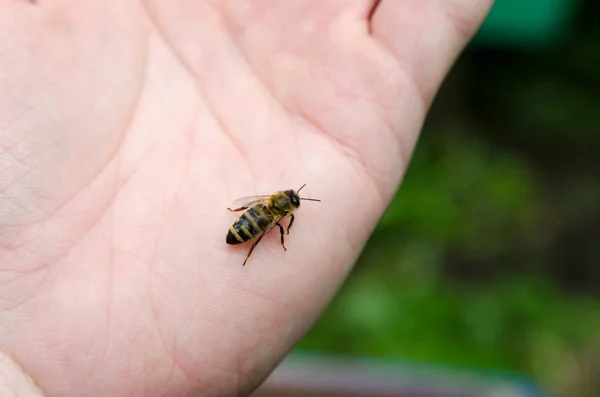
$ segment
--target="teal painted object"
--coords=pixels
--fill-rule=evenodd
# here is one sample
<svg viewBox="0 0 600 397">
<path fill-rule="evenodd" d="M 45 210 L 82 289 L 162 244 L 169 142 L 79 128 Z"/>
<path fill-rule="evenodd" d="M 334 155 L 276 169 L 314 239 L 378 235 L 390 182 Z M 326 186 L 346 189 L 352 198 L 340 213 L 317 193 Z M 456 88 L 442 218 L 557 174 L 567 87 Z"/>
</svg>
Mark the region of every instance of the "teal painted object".
<svg viewBox="0 0 600 397">
<path fill-rule="evenodd" d="M 473 41 L 473 46 L 487 47 L 494 46 L 524 48 L 553 46 L 568 30 L 576 13 L 582 6 L 581 0 L 496 0 L 488 17 Z"/>
</svg>

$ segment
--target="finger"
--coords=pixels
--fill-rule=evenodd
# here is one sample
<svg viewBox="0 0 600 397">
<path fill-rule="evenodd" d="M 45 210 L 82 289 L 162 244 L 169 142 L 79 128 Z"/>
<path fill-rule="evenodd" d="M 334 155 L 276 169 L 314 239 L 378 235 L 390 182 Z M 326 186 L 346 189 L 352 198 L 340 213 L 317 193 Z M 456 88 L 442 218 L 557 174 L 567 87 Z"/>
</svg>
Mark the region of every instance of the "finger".
<svg viewBox="0 0 600 397">
<path fill-rule="evenodd" d="M 446 74 L 460 52 L 478 29 L 493 4 L 493 0 L 382 0 L 373 11 L 371 22 L 372 35 L 390 50 L 409 74 L 414 78 L 426 102 L 430 102 Z"/>
</svg>

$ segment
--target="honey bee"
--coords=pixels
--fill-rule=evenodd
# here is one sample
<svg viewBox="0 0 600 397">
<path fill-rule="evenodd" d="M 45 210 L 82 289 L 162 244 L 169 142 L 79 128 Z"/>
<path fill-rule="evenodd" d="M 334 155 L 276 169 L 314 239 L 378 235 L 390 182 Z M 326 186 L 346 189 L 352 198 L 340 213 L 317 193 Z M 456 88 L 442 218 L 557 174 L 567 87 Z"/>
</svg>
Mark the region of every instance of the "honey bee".
<svg viewBox="0 0 600 397">
<path fill-rule="evenodd" d="M 235 245 L 244 243 L 258 237 L 258 238 L 252 245 L 243 263 L 244 267 L 254 249 L 266 233 L 276 226 L 280 228 L 281 243 L 285 251 L 287 250 L 284 244 L 284 228 L 279 222 L 289 215 L 290 219 L 287 229 L 288 234 L 291 227 L 294 221 L 294 216 L 293 211 L 299 207 L 301 200 L 315 201 L 320 202 L 320 200 L 311 198 L 300 198 L 299 193 L 306 183 L 296 191 L 292 190 L 280 191 L 271 195 L 263 195 L 244 197 L 234 200 L 233 207 L 239 207 L 234 209 L 226 208 L 232 212 L 246 210 L 233 224 L 229 229 L 226 239 L 227 244 Z"/>
</svg>

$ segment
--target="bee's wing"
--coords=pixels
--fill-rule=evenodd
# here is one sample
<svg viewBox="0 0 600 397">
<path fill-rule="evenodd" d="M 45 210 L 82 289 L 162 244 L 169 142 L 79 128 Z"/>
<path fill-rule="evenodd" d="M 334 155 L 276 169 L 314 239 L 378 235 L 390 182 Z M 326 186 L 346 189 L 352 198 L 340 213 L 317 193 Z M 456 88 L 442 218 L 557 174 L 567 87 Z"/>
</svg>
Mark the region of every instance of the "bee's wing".
<svg viewBox="0 0 600 397">
<path fill-rule="evenodd" d="M 235 208 L 250 207 L 254 205 L 267 200 L 272 195 L 256 195 L 254 196 L 248 196 L 239 198 L 235 200 L 232 204 L 232 208 Z"/>
</svg>

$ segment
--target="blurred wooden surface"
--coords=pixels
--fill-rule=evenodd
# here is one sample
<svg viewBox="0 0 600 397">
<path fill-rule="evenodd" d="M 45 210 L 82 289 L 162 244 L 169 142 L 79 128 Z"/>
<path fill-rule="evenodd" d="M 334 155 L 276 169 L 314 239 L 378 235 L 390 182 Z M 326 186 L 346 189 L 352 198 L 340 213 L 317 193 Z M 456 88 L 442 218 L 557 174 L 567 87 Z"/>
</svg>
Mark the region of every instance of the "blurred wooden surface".
<svg viewBox="0 0 600 397">
<path fill-rule="evenodd" d="M 428 369 L 400 365 L 396 366 L 374 360 L 357 360 L 314 356 L 309 359 L 291 359 L 284 361 L 251 397 L 315 397 L 319 396 L 338 397 L 541 397 L 545 395 L 534 385 L 524 380 L 485 375 L 463 371 Z"/>
</svg>

